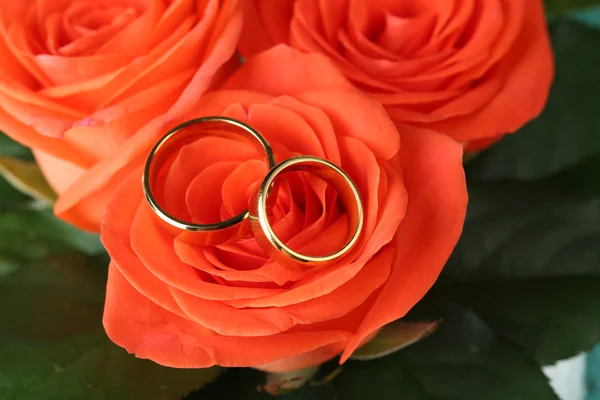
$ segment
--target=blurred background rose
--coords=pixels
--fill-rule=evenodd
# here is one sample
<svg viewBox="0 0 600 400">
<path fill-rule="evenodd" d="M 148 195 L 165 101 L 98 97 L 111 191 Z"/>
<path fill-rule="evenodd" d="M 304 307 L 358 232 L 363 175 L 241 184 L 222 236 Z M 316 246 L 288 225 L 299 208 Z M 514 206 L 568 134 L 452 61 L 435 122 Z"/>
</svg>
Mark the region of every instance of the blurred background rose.
<svg viewBox="0 0 600 400">
<path fill-rule="evenodd" d="M 381 101 L 394 121 L 419 125 L 444 133 L 467 145 L 468 151 L 482 148 L 498 140 L 502 134 L 513 132 L 540 113 L 546 102 L 553 75 L 553 63 L 542 0 L 482 0 L 470 1 L 446 0 L 382 0 L 362 1 L 340 0 L 244 0 L 245 26 L 239 47 L 244 55 L 250 55 L 279 43 L 285 43 L 305 52 L 318 52 L 330 57 L 355 85 Z"/>
<path fill-rule="evenodd" d="M 0 1 L 0 129 L 16 140 L 32 148 L 39 164 L 50 184 L 61 195 L 54 210 L 59 217 L 83 229 L 97 231 L 106 200 L 112 188 L 109 184 L 102 195 L 89 202 L 70 189 L 75 182 L 90 180 L 101 161 L 113 157 L 138 129 L 151 120 L 158 118 L 167 121 L 187 111 L 200 95 L 221 78 L 234 61 L 233 56 L 243 21 L 236 0 L 119 0 L 115 1 L 53 0 Z"/>
</svg>

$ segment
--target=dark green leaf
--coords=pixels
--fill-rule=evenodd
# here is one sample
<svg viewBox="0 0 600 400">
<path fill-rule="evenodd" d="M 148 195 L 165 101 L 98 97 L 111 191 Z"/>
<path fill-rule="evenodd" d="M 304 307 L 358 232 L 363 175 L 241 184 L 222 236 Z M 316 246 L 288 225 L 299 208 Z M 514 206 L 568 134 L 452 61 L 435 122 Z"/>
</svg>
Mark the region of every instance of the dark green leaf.
<svg viewBox="0 0 600 400">
<path fill-rule="evenodd" d="M 520 348 L 496 333 L 475 314 L 459 307 L 449 307 L 439 330 L 422 341 L 390 356 L 368 362 L 349 361 L 343 371 L 333 382 L 341 400 L 364 400 L 362 399 L 395 400 L 481 400 L 553 400 L 557 399 L 540 369 Z"/>
<path fill-rule="evenodd" d="M 61 241 L 71 248 L 89 255 L 101 253 L 104 249 L 98 235 L 84 232 L 68 224 L 57 219 L 51 211 L 47 210 L 39 213 L 35 216 L 35 220 L 41 225 L 39 231 L 49 235 L 54 231 L 54 237 L 59 236 Z"/>
<path fill-rule="evenodd" d="M 4 134 L 5 133 L 0 132 L 0 156 L 8 156 L 15 157 L 27 160 L 33 160 L 32 154 L 30 150 L 16 142 Z"/>
<path fill-rule="evenodd" d="M 136 359 L 111 343 L 105 336 L 101 323 L 104 297 L 105 269 L 92 264 L 98 261 L 79 255 L 73 255 L 41 260 L 36 264 L 23 266 L 0 281 L 0 378 L 0 398 L 4 400 L 42 400 L 83 399 L 88 400 L 119 399 L 133 399 L 164 400 L 178 399 L 216 377 L 220 372 L 219 368 L 200 370 L 178 370 L 161 367 L 149 361 Z"/>
<path fill-rule="evenodd" d="M 308 383 L 301 388 L 287 394 L 275 396 L 266 393 L 263 388 L 266 382 L 265 373 L 256 370 L 236 368 L 226 371 L 224 375 L 216 381 L 205 388 L 188 396 L 185 400 L 221 400 L 225 399 L 230 400 L 335 400 L 339 398 L 336 396 L 332 385 L 327 383 L 316 386 L 312 383 Z"/>
<path fill-rule="evenodd" d="M 600 63 L 600 52 L 591 50 L 600 48 L 600 31 L 572 21 L 559 20 L 552 24 L 551 31 L 556 61 L 556 77 L 546 109 L 538 119 L 530 123 L 514 135 L 508 135 L 490 149 L 473 160 L 470 167 L 473 176 L 490 180 L 513 178 L 524 180 L 531 180 L 548 176 L 600 154 L 600 116 L 597 98 L 600 91 L 600 75 L 597 70 Z"/>
<path fill-rule="evenodd" d="M 81 231 L 59 220 L 47 209 L 41 203 L 18 191 L 7 182 L 4 177 L 0 176 L 0 272 L 15 265 L 50 254 L 55 254 L 75 250 L 91 255 L 100 253 L 104 251 L 98 235 Z M 38 199 L 45 196 L 47 201 L 51 201 L 51 190 L 47 187 L 42 187 L 45 182 L 28 161 L 23 161 L 19 158 L 31 159 L 29 150 L 0 133 L 0 155 L 8 155 L 15 158 L 6 158 L 0 157 L 4 163 L 3 167 L 8 168 L 15 179 L 22 181 L 18 184 L 29 186 L 27 191 L 33 195 L 38 191 Z M 22 175 L 29 173 L 28 178 Z"/>
<path fill-rule="evenodd" d="M 426 337 L 435 331 L 438 326 L 438 321 L 428 322 L 409 322 L 401 320 L 397 320 L 384 326 L 375 337 L 359 348 L 352 354 L 352 359 L 364 361 L 384 357 L 409 346 Z"/>
<path fill-rule="evenodd" d="M 523 279 L 491 282 L 480 282 L 476 284 L 462 284 L 454 285 L 445 292 L 446 296 L 477 313 L 492 328 L 498 333 L 516 342 L 525 349 L 540 363 L 546 365 L 591 349 L 596 343 L 600 342 L 600 307 L 600 277 L 562 277 L 556 278 Z"/>
<path fill-rule="evenodd" d="M 579 9 L 592 7 L 600 4 L 600 0 L 545 0 L 546 10 L 548 14 L 554 14 L 563 13 Z"/>
<path fill-rule="evenodd" d="M 22 207 L 31 201 L 30 197 L 16 190 L 11 184 L 6 181 L 7 180 L 0 175 L 0 213 L 17 208 Z"/>
<path fill-rule="evenodd" d="M 72 250 L 78 250 L 91 255 L 104 251 L 98 236 L 83 232 L 57 219 L 50 210 L 22 210 L 0 214 L 0 257 L 12 257 L 16 260 L 22 262 L 27 259 L 36 259 L 46 255 L 60 253 Z"/>
<path fill-rule="evenodd" d="M 600 154 L 592 158 L 569 169 L 565 170 L 553 177 L 553 180 L 560 183 L 564 191 L 576 195 L 580 195 L 584 197 L 595 197 L 600 198 Z"/>
<path fill-rule="evenodd" d="M 473 184 L 469 186 L 470 201 L 464 230 L 461 238 L 441 278 L 442 282 L 472 281 L 486 279 L 506 279 L 571 275 L 600 275 L 600 200 L 595 198 L 580 198 L 567 195 L 549 185 L 512 183 L 508 184 Z"/>
<path fill-rule="evenodd" d="M 29 201 L 29 197 L 14 189 L 14 188 L 4 177 L 0 176 L 0 212 L 7 210 L 13 209 Z M 4 134 L 0 132 L 0 156 L 8 156 L 28 159 L 32 159 L 30 151 L 26 148 L 13 141 Z"/>
<path fill-rule="evenodd" d="M 525 184 L 512 183 L 496 184 L 471 184 L 468 215 L 463 234 L 431 297 L 459 303 L 475 312 L 497 332 L 519 344 L 540 363 L 548 364 L 587 350 L 600 339 L 600 323 L 595 322 L 600 312 L 600 200 L 592 197 L 580 198 L 563 192 L 560 179 L 557 187 L 549 183 Z"/>
<path fill-rule="evenodd" d="M 171 400 L 180 399 L 193 390 L 201 387 L 217 378 L 221 372 L 220 368 L 216 367 L 205 369 L 175 369 L 162 367 L 150 361 L 137 359 L 130 355 L 124 350 L 110 343 L 105 337 L 95 347 L 88 350 L 66 366 L 63 370 L 51 376 L 35 386 L 35 394 L 28 398 L 41 400 L 50 399 L 48 393 L 55 394 L 57 400 L 62 398 L 91 400 L 120 399 Z"/>
</svg>

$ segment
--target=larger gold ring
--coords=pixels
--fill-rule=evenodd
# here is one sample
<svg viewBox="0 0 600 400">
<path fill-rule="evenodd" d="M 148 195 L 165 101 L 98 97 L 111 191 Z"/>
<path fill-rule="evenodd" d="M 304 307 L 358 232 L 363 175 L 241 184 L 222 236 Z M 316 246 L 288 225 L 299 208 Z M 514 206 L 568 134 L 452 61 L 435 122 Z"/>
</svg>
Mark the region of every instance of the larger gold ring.
<svg viewBox="0 0 600 400">
<path fill-rule="evenodd" d="M 360 194 L 352 179 L 340 168 L 327 160 L 310 156 L 300 156 L 284 160 L 272 169 L 268 173 L 250 201 L 250 222 L 255 238 L 267 255 L 273 260 L 285 263 L 291 260 L 308 267 L 327 265 L 337 261 L 348 253 L 356 244 L 362 231 L 364 216 L 363 206 Z M 330 254 L 313 256 L 299 253 L 283 243 L 275 233 L 269 221 L 267 205 L 269 196 L 277 178 L 281 175 L 293 171 L 306 171 L 317 175 L 329 184 L 336 190 L 349 218 L 349 229 L 345 244 L 338 250 Z"/>
<path fill-rule="evenodd" d="M 197 139 L 199 135 L 204 136 L 208 135 L 224 137 L 245 137 L 264 152 L 270 170 L 275 164 L 273 153 L 269 144 L 259 132 L 246 124 L 234 119 L 223 117 L 205 117 L 188 121 L 174 128 L 158 141 L 149 154 L 145 165 L 142 182 L 146 200 L 156 215 L 163 221 L 180 233 L 179 238 L 195 244 L 210 245 L 223 243 L 241 238 L 250 231 L 248 220 L 249 214 L 247 210 L 232 218 L 221 222 L 206 224 L 198 224 L 178 219 L 167 212 L 159 203 L 153 193 L 162 168 L 167 162 L 172 160 L 174 156 L 181 147 L 192 142 Z"/>
</svg>

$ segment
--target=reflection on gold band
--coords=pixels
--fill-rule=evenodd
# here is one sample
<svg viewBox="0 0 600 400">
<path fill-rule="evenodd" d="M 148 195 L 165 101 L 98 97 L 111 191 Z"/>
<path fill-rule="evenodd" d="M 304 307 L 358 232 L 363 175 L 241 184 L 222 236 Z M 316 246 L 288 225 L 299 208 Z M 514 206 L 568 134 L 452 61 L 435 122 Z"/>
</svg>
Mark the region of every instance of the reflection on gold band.
<svg viewBox="0 0 600 400">
<path fill-rule="evenodd" d="M 280 163 L 270 170 L 256 191 L 249 205 L 250 215 L 250 221 L 253 233 L 258 242 L 266 253 L 275 261 L 285 262 L 294 261 L 308 267 L 327 265 L 337 261 L 351 250 L 358 241 L 363 226 L 364 214 L 362 201 L 357 187 L 348 175 L 341 169 L 331 162 L 320 158 L 309 156 L 300 156 L 285 160 Z M 346 209 L 350 228 L 346 242 L 338 251 L 327 255 L 311 256 L 299 253 L 286 246 L 276 235 L 268 219 L 267 201 L 276 179 L 281 175 L 293 171 L 305 171 L 315 174 L 324 180 L 334 188 Z"/>
</svg>

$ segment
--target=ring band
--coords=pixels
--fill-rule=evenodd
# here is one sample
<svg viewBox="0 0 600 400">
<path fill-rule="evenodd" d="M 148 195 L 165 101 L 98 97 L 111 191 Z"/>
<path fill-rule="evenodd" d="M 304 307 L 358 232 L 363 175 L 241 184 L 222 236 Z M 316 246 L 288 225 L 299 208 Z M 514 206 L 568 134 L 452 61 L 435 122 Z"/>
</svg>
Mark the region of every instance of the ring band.
<svg viewBox="0 0 600 400">
<path fill-rule="evenodd" d="M 250 223 L 254 236 L 267 255 L 273 260 L 284 263 L 292 260 L 305 266 L 322 266 L 335 262 L 345 255 L 352 249 L 359 239 L 363 224 L 364 216 L 363 206 L 359 191 L 353 181 L 343 170 L 327 160 L 310 156 L 300 156 L 284 160 L 269 171 L 261 184 L 256 191 L 250 202 Z M 293 250 L 284 244 L 276 235 L 268 219 L 267 201 L 276 179 L 281 175 L 293 171 L 305 171 L 315 174 L 327 182 L 337 191 L 349 217 L 349 234 L 343 247 L 337 251 L 328 255 L 316 256 L 305 255 Z"/>
<path fill-rule="evenodd" d="M 205 224 L 198 224 L 177 219 L 166 211 L 158 202 L 154 194 L 154 189 L 162 167 L 171 160 L 180 148 L 194 141 L 200 136 L 216 136 L 229 138 L 241 136 L 251 140 L 254 145 L 258 145 L 265 155 L 270 170 L 275 164 L 274 155 L 269 144 L 260 133 L 248 125 L 235 119 L 223 117 L 206 117 L 188 121 L 174 128 L 161 138 L 152 149 L 146 161 L 142 181 L 145 198 L 153 211 L 160 219 L 176 229 L 180 234 L 179 238 L 195 244 L 210 245 L 219 244 L 238 239 L 250 231 L 248 220 L 249 214 L 247 210 L 227 220 L 215 223 Z"/>
</svg>

